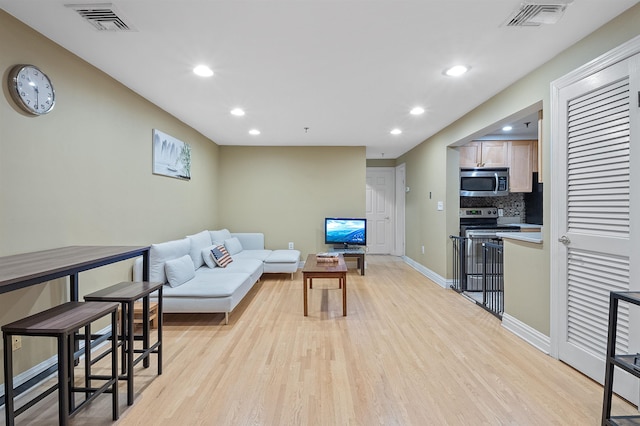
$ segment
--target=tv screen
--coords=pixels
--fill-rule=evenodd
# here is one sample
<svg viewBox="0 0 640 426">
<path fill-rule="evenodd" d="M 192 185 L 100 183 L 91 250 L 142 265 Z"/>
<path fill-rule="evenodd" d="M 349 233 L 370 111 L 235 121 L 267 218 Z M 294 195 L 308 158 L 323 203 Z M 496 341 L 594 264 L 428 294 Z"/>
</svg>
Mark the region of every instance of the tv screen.
<svg viewBox="0 0 640 426">
<path fill-rule="evenodd" d="M 353 245 L 366 246 L 366 219 L 362 218 L 325 218 L 325 244 L 330 244 L 346 246 Z"/>
</svg>

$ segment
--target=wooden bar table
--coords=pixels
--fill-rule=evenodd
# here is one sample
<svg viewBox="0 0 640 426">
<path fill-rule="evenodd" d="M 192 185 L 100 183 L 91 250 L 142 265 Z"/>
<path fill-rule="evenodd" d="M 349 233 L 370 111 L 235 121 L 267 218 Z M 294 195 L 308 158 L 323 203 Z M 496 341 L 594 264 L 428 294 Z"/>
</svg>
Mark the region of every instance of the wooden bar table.
<svg viewBox="0 0 640 426">
<path fill-rule="evenodd" d="M 309 254 L 307 258 L 302 272 L 303 276 L 304 298 L 304 316 L 308 316 L 308 305 L 307 296 L 308 294 L 307 283 L 311 289 L 313 284 L 313 278 L 337 278 L 339 282 L 339 286 L 342 290 L 343 308 L 343 316 L 347 316 L 347 284 L 346 279 L 347 271 L 347 267 L 343 257 L 341 254 L 337 256 L 337 261 L 333 262 L 318 262 L 316 254 Z"/>
<path fill-rule="evenodd" d="M 71 246 L 35 252 L 0 257 L 0 294 L 49 281 L 66 276 L 70 276 L 70 301 L 78 301 L 78 274 L 83 271 L 137 257 L 143 255 L 143 281 L 148 281 L 148 268 L 149 246 L 144 247 L 134 246 Z"/>
<path fill-rule="evenodd" d="M 143 256 L 143 281 L 148 281 L 149 246 L 69 246 L 65 247 L 0 257 L 0 294 L 9 292 L 64 277 L 69 276 L 70 296 L 70 301 L 78 301 L 79 289 L 79 273 L 85 271 L 117 262 Z M 55 371 L 55 365 L 28 381 L 15 391 L 16 396 L 30 388 Z M 0 399 L 0 405 L 4 404 L 4 395 Z"/>
</svg>

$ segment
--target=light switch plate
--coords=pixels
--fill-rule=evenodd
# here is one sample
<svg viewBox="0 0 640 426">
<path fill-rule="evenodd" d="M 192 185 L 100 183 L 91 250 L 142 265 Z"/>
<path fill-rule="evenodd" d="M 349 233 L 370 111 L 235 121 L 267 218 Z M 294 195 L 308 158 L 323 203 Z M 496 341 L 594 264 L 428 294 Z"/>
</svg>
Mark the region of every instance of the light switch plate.
<svg viewBox="0 0 640 426">
<path fill-rule="evenodd" d="M 440 211 L 444 210 L 444 205 L 443 201 L 438 201 L 437 204 L 437 210 Z"/>
</svg>

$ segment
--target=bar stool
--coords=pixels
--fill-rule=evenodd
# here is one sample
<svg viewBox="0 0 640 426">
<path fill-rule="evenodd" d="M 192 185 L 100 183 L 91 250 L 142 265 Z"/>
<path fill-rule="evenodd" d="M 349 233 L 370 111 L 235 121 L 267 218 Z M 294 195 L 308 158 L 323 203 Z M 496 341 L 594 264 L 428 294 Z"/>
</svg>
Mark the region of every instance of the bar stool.
<svg viewBox="0 0 640 426">
<path fill-rule="evenodd" d="M 133 377 L 133 367 L 142 360 L 144 368 L 149 368 L 149 357 L 151 353 L 157 354 L 158 370 L 158 375 L 162 375 L 162 283 L 142 282 L 123 282 L 84 296 L 85 301 L 104 302 L 117 302 L 121 304 L 121 333 L 122 375 L 119 379 L 127 380 L 127 405 L 132 405 L 134 400 Z M 157 290 L 158 293 L 157 320 L 157 341 L 150 346 L 150 338 L 149 315 L 150 308 L 149 295 Z M 142 298 L 142 335 L 134 335 L 134 303 Z M 142 340 L 142 349 L 137 351 L 134 347 L 135 340 Z M 133 358 L 135 354 L 140 354 L 137 358 Z"/>
<path fill-rule="evenodd" d="M 110 390 L 112 394 L 112 416 L 114 421 L 119 418 L 118 397 L 118 372 L 117 339 L 112 338 L 110 348 L 95 358 L 103 359 L 107 354 L 111 354 L 111 374 L 107 376 L 103 375 L 92 375 L 91 370 L 92 363 L 91 355 L 92 339 L 90 323 L 111 314 L 111 331 L 116 330 L 118 303 L 78 302 L 68 302 L 6 325 L 2 326 L 3 338 L 5 405 L 6 426 L 13 426 L 17 416 L 36 404 L 57 389 L 58 397 L 59 425 L 67 425 L 71 416 L 102 393 Z M 17 335 L 55 337 L 57 341 L 57 360 L 58 382 L 16 410 L 14 404 L 12 337 Z M 74 352 L 75 342 L 75 333 L 84 327 L 85 382 L 83 387 L 75 387 L 74 372 L 75 359 L 80 357 L 82 351 Z M 85 399 L 79 405 L 75 404 L 74 393 L 85 393 Z M 92 388 L 91 380 L 105 380 L 104 384 L 98 388 Z M 99 341 L 92 341 L 95 344 L 106 340 L 114 334 L 111 332 Z"/>
</svg>

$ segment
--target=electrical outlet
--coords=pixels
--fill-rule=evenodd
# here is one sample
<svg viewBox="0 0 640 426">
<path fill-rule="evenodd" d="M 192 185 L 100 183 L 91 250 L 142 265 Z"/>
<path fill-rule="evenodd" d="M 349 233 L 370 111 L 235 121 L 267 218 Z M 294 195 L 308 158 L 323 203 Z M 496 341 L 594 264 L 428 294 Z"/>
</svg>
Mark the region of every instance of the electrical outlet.
<svg viewBox="0 0 640 426">
<path fill-rule="evenodd" d="M 288 248 L 291 250 L 295 249 L 294 248 L 294 242 L 289 242 L 288 244 Z"/>
<path fill-rule="evenodd" d="M 13 336 L 12 339 L 12 351 L 15 351 L 21 348 L 21 336 Z"/>
</svg>

